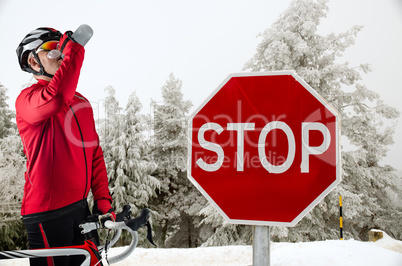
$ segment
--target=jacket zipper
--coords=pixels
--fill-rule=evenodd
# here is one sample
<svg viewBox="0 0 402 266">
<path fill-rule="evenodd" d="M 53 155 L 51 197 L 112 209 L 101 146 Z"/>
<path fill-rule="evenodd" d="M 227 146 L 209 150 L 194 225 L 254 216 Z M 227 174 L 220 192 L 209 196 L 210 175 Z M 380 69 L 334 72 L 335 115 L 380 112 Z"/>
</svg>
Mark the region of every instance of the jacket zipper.
<svg viewBox="0 0 402 266">
<path fill-rule="evenodd" d="M 75 118 L 80 134 L 82 142 L 84 157 L 85 161 L 86 177 L 86 182 L 85 189 L 83 197 L 84 200 L 86 195 L 88 184 L 88 174 L 86 153 L 85 148 L 83 136 L 78 120 L 74 111 L 71 105 L 70 104 L 70 108 Z"/>
</svg>

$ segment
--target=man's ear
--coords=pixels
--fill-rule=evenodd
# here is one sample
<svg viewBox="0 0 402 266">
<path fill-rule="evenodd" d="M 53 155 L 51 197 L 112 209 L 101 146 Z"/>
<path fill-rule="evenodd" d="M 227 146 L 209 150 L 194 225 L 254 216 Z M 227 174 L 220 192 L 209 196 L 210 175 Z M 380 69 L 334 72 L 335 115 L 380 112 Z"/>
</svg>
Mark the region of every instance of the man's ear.
<svg viewBox="0 0 402 266">
<path fill-rule="evenodd" d="M 28 60 L 28 62 L 32 69 L 38 72 L 40 71 L 40 66 L 35 57 L 30 57 Z"/>
</svg>

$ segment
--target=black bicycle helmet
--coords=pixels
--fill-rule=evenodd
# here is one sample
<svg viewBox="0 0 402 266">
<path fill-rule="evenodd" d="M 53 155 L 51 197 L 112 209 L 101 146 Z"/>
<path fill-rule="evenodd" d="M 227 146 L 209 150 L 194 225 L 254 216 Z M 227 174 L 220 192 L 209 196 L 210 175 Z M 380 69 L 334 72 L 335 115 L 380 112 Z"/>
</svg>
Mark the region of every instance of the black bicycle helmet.
<svg viewBox="0 0 402 266">
<path fill-rule="evenodd" d="M 62 34 L 58 31 L 52 28 L 41 27 L 28 33 L 19 45 L 16 50 L 18 58 L 19 63 L 22 70 L 37 75 L 44 75 L 52 77 L 53 76 L 45 72 L 43 67 L 35 51 L 40 45 L 48 41 L 56 40 L 57 42 L 61 38 Z M 28 63 L 28 57 L 31 52 L 33 52 L 33 56 L 37 59 L 41 68 L 39 72 L 36 71 L 31 68 Z"/>
</svg>

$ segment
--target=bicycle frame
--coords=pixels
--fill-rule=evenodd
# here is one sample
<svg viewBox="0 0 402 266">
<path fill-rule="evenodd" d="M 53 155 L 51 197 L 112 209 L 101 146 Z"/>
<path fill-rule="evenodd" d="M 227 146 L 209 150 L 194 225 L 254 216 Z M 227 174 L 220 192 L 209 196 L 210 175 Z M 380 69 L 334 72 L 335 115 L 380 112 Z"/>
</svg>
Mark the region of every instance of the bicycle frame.
<svg viewBox="0 0 402 266">
<path fill-rule="evenodd" d="M 101 252 L 104 250 L 102 246 L 97 247 L 91 240 L 86 240 L 83 245 L 72 246 L 53 248 L 36 249 L 26 250 L 6 251 L 0 252 L 0 260 L 11 259 L 48 257 L 63 256 L 70 256 L 81 255 L 85 256 L 85 259 L 80 266 L 89 266 L 102 265 L 101 260 L 102 262 Z M 116 229 L 117 231 L 106 248 L 108 249 L 115 244 L 120 237 L 122 229 L 129 231 L 132 237 L 130 245 L 122 253 L 107 259 L 108 264 L 113 264 L 127 258 L 135 249 L 138 243 L 138 235 L 137 231 L 140 227 L 145 225 L 150 226 L 148 221 L 149 217 L 149 209 L 144 209 L 139 217 L 119 222 L 114 222 L 109 220 L 103 221 L 100 219 L 94 222 L 89 222 L 79 225 L 83 229 L 82 233 L 87 235 L 90 232 L 95 229 L 103 228 L 110 229 Z"/>
<path fill-rule="evenodd" d="M 81 266 L 89 266 L 96 265 L 101 258 L 97 248 L 91 240 L 86 240 L 84 245 L 65 247 L 59 248 L 37 249 L 28 250 L 12 251 L 8 251 L 0 252 L 0 259 L 10 259 L 29 258 L 50 257 L 61 256 L 65 256 L 84 255 L 85 259 Z"/>
</svg>

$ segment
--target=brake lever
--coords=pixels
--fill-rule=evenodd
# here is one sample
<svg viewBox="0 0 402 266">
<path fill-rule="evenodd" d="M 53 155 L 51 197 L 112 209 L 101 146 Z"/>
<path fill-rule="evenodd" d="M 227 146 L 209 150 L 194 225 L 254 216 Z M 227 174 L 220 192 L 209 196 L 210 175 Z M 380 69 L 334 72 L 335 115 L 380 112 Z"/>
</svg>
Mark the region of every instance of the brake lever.
<svg viewBox="0 0 402 266">
<path fill-rule="evenodd" d="M 116 222 L 120 222 L 125 220 L 126 219 L 130 219 L 131 215 L 131 206 L 129 205 L 124 205 L 123 208 L 122 212 L 121 212 L 117 214 L 116 215 Z"/>
<path fill-rule="evenodd" d="M 124 221 L 124 222 L 131 230 L 136 231 L 143 226 L 146 226 L 147 228 L 147 238 L 149 242 L 155 246 L 156 246 L 153 241 L 152 236 L 152 229 L 151 225 L 149 221 L 151 214 L 149 209 L 145 208 L 144 207 L 138 217 L 134 219 Z"/>
<path fill-rule="evenodd" d="M 147 238 L 150 243 L 156 247 L 157 247 L 155 243 L 153 242 L 152 235 L 152 229 L 151 225 L 149 221 L 148 220 L 146 224 L 147 228 Z"/>
</svg>

